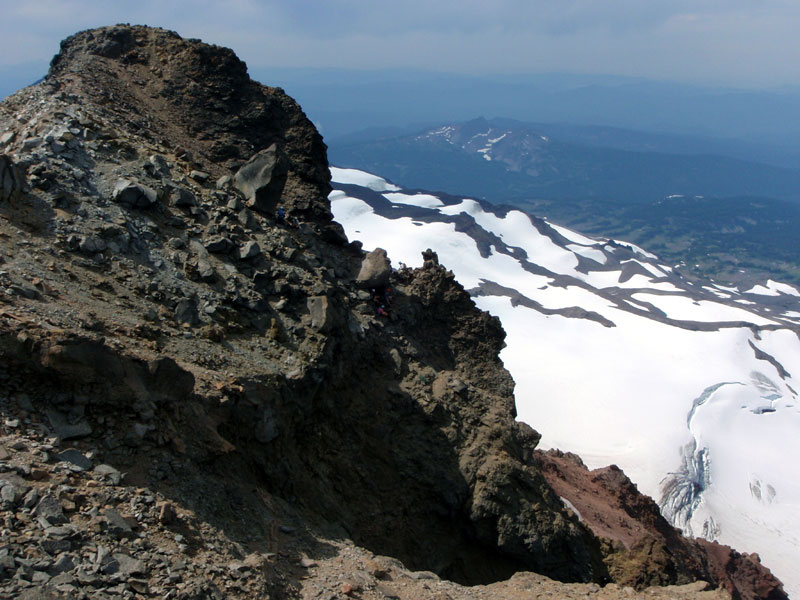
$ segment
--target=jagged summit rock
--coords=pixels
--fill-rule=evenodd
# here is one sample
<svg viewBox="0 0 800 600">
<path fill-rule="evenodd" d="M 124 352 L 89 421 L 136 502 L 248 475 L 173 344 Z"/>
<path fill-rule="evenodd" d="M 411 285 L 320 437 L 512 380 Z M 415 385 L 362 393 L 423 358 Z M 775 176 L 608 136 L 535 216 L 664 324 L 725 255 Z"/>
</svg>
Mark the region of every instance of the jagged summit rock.
<svg viewBox="0 0 800 600">
<path fill-rule="evenodd" d="M 215 178 L 224 175 L 222 165 L 234 171 L 257 154 L 273 146 L 286 161 L 281 200 L 289 211 L 296 211 L 304 218 L 326 223 L 331 219 L 326 200 L 330 177 L 325 158 L 325 146 L 321 137 L 297 104 L 280 89 L 261 85 L 249 78 L 245 64 L 229 49 L 184 39 L 174 32 L 141 26 L 116 26 L 81 32 L 64 40 L 45 80 L 54 92 L 73 96 L 76 105 L 87 102 L 103 107 L 110 112 L 131 116 L 123 126 L 134 135 L 145 135 L 180 149 L 190 163 L 197 162 Z"/>
<path fill-rule="evenodd" d="M 486 596 L 520 598 L 534 589 L 567 597 L 624 597 L 631 593 L 609 584 L 610 566 L 630 558 L 629 574 L 659 568 L 597 535 L 564 505 L 533 460 L 538 433 L 514 419 L 513 381 L 498 357 L 505 335 L 498 320 L 479 310 L 451 272 L 434 260 L 401 276 L 382 265 L 391 287 L 383 314 L 356 281 L 366 255 L 331 221 L 325 145 L 297 104 L 281 91 L 249 81 L 245 67 L 231 51 L 142 26 L 118 26 L 82 32 L 65 40 L 46 80 L 0 103 L 1 174 L 12 188 L 0 198 L 0 459 L 3 520 L 0 595 L 90 597 L 149 595 L 175 598 L 328 597 L 471 598 L 474 591 L 448 581 L 491 585 Z M 234 177 L 252 158 L 274 146 L 285 162 L 285 179 L 273 187 L 270 173 L 266 205 L 237 189 Z M 688 584 L 699 578 L 720 584 L 700 558 L 699 566 L 669 561 L 667 583 Z M 662 597 L 719 597 L 696 586 L 656 593 Z M 276 196 L 297 224 L 270 212 Z M 780 599 L 780 583 L 772 581 L 764 589 Z M 556 584 L 543 576 L 574 582 L 575 587 Z"/>
</svg>

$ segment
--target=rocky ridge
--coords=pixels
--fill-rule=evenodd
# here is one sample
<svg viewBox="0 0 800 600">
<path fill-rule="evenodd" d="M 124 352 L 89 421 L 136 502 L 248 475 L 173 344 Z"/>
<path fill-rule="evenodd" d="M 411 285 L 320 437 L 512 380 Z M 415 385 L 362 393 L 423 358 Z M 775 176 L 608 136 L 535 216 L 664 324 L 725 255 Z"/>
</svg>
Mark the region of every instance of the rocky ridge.
<svg viewBox="0 0 800 600">
<path fill-rule="evenodd" d="M 755 561 L 745 561 L 760 583 L 736 577 L 743 559 L 737 552 L 721 558 L 676 535 L 650 543 L 664 561 L 605 536 L 567 507 L 534 454 L 538 433 L 514 420 L 513 382 L 496 356 L 505 336 L 497 320 L 477 310 L 465 291 L 431 253 L 424 267 L 405 275 L 393 272 L 385 255 L 365 255 L 330 218 L 329 175 L 322 139 L 296 104 L 280 90 L 256 84 L 233 52 L 153 28 L 120 26 L 79 33 L 64 41 L 45 81 L 0 103 L 0 406 L 3 415 L 0 556 L 2 593 L 18 597 L 164 597 L 451 598 L 562 596 L 632 597 L 647 584 L 688 584 L 701 579 L 743 598 L 782 598 L 780 583 Z M 641 593 L 657 597 L 725 596 L 698 584 Z M 389 316 L 377 315 L 370 287 L 392 285 Z M 723 577 L 716 564 L 735 566 Z"/>
</svg>

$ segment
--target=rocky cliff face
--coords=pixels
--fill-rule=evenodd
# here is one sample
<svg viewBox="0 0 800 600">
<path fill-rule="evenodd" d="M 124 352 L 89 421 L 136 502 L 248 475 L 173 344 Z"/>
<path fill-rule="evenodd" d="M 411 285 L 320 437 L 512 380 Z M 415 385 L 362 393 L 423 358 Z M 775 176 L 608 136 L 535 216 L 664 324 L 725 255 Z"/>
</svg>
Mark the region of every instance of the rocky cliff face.
<svg viewBox="0 0 800 600">
<path fill-rule="evenodd" d="M 570 596 L 628 596 L 610 580 L 627 585 L 686 584 L 700 578 L 715 586 L 729 581 L 709 567 L 706 549 L 689 545 L 671 560 L 666 571 L 635 548 L 614 542 L 570 510 L 534 455 L 539 434 L 514 419 L 513 382 L 497 357 L 505 336 L 497 320 L 477 310 L 467 294 L 431 253 L 422 269 L 392 273 L 384 256 L 365 256 L 357 242 L 348 243 L 329 213 L 325 144 L 298 106 L 280 90 L 253 83 L 234 53 L 158 29 L 119 26 L 80 33 L 64 41 L 45 81 L 0 103 L 0 339 L 3 427 L 0 469 L 3 517 L 0 584 L 12 597 L 92 597 L 165 595 L 171 598 L 230 597 L 392 597 L 413 598 L 520 597 L 534 589 Z M 748 561 L 760 577 L 757 587 L 731 578 L 731 593 L 749 598 L 784 598 L 779 583 L 761 566 Z M 697 584 L 668 592 L 679 598 L 713 594 Z M 520 572 L 529 571 L 585 587 L 562 585 Z M 463 584 L 495 584 L 464 589 L 439 577 Z"/>
</svg>

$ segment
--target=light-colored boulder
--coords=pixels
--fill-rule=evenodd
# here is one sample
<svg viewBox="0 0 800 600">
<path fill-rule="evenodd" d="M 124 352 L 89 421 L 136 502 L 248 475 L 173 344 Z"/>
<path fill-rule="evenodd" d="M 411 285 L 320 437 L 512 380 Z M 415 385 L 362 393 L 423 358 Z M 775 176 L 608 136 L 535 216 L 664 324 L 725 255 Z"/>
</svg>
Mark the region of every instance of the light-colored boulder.
<svg viewBox="0 0 800 600">
<path fill-rule="evenodd" d="M 360 288 L 365 289 L 377 287 L 384 287 L 388 285 L 391 272 L 391 264 L 385 250 L 381 248 L 377 248 L 366 255 L 362 262 L 360 270 L 356 278 L 356 283 Z"/>
<path fill-rule="evenodd" d="M 327 296 L 314 296 L 307 299 L 307 305 L 312 321 L 311 325 L 313 329 L 324 332 L 329 330 L 333 327 L 336 320 L 335 315 L 335 311 L 330 300 Z"/>
<path fill-rule="evenodd" d="M 234 177 L 234 187 L 240 191 L 246 199 L 249 206 L 265 214 L 273 214 L 279 204 L 288 173 L 288 161 L 283 153 L 275 143 L 259 152 L 240 168 Z"/>
</svg>

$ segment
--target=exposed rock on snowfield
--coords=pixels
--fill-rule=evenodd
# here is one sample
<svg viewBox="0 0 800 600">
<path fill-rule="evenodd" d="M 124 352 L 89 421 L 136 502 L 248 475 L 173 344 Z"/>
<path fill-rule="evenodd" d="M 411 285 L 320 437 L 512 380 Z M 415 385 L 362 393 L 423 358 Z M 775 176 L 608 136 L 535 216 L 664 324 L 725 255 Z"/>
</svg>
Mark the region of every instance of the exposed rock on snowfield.
<svg viewBox="0 0 800 600">
<path fill-rule="evenodd" d="M 671 560 L 667 573 L 637 548 L 598 534 L 565 505 L 534 458 L 540 435 L 515 419 L 513 381 L 498 358 L 506 337 L 497 318 L 479 310 L 452 274 L 429 252 L 421 269 L 392 273 L 385 252 L 368 259 L 358 243 L 349 243 L 331 216 L 329 174 L 322 139 L 294 101 L 281 91 L 252 82 L 234 53 L 159 29 L 119 26 L 80 33 L 64 41 L 44 81 L 0 103 L 2 190 L 0 201 L 0 482 L 0 591 L 15 598 L 432 598 L 520 598 L 546 594 L 569 598 L 628 598 L 652 583 L 678 585 L 645 592 L 655 598 L 718 598 L 733 597 L 784 598 L 780 583 L 755 562 L 759 586 L 713 571 L 708 552 L 670 532 L 687 557 Z M 388 278 L 392 291 L 381 298 L 389 314 L 377 314 L 373 296 L 361 287 Z M 290 219 L 273 216 L 280 203 Z M 733 570 L 743 564 L 731 551 Z"/>
</svg>

